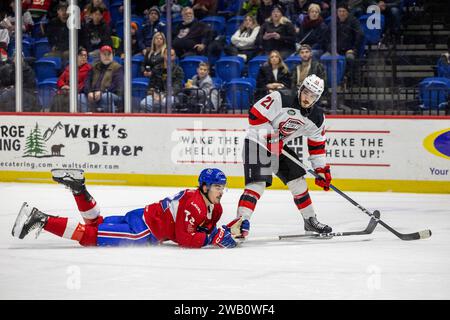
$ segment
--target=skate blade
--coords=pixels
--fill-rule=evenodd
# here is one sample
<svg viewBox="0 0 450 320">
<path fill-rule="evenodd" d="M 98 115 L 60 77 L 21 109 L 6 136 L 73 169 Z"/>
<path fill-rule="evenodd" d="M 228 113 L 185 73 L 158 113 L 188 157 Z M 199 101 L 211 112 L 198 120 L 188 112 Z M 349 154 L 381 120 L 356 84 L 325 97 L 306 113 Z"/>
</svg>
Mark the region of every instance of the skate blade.
<svg viewBox="0 0 450 320">
<path fill-rule="evenodd" d="M 83 179 L 84 177 L 84 171 L 80 169 L 52 169 L 51 171 L 53 179 L 54 178 L 58 178 L 71 177 L 75 179 Z"/>
<path fill-rule="evenodd" d="M 28 202 L 24 202 L 19 212 L 12 230 L 12 236 L 16 237 L 20 239 L 23 239 L 23 237 L 20 237 L 23 227 L 25 223 L 31 214 L 32 212 L 32 207 L 31 209 L 27 203 Z"/>
</svg>

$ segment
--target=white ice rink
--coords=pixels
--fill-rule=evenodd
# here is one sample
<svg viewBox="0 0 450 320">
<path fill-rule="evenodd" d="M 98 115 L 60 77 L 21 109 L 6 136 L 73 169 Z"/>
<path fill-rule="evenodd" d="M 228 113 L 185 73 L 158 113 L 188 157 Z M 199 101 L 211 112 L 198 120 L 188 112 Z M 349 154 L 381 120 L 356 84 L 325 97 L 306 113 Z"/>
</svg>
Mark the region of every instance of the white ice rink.
<svg viewBox="0 0 450 320">
<path fill-rule="evenodd" d="M 326 240 L 294 240 L 265 243 L 249 242 L 235 249 L 181 249 L 170 243 L 156 247 L 134 248 L 83 248 L 76 242 L 59 238 L 44 231 L 36 241 L 33 236 L 22 240 L 11 237 L 11 229 L 21 204 L 25 201 L 47 213 L 78 218 L 75 202 L 69 191 L 58 185 L 0 183 L 0 299 L 220 299 L 450 299 L 450 195 L 382 193 L 347 193 L 369 210 L 379 209 L 383 220 L 401 232 L 406 233 L 430 228 L 434 234 L 428 240 L 402 241 L 379 225 L 372 235 L 343 237 Z M 288 191 L 269 190 L 265 192 L 252 219 L 251 236 L 260 236 L 299 233 L 303 231 L 303 222 Z M 103 216 L 118 215 L 173 194 L 181 188 L 165 188 L 90 186 L 89 189 L 102 209 Z M 319 220 L 332 226 L 336 232 L 364 229 L 369 218 L 335 192 L 311 192 Z M 221 222 L 226 223 L 234 216 L 241 190 L 230 189 L 222 199 L 225 213 Z"/>
</svg>

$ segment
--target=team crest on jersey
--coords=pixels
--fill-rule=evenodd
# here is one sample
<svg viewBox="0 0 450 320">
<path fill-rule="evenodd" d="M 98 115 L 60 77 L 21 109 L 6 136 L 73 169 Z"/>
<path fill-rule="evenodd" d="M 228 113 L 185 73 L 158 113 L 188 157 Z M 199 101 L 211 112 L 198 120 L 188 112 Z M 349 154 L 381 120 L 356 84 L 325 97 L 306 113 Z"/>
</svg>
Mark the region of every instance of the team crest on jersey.
<svg viewBox="0 0 450 320">
<path fill-rule="evenodd" d="M 289 118 L 285 121 L 280 123 L 279 128 L 280 133 L 284 136 L 288 136 L 290 135 L 299 129 L 304 124 L 301 120 L 292 118 Z"/>
<path fill-rule="evenodd" d="M 295 110 L 289 110 L 286 112 L 290 115 L 294 116 L 296 114 Z"/>
</svg>

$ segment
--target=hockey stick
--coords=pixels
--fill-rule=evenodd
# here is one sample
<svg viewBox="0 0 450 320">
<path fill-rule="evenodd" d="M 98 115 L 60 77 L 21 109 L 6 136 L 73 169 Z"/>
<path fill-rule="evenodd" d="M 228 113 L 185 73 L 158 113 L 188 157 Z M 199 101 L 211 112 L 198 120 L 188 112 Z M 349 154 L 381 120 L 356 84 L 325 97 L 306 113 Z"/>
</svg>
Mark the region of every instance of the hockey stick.
<svg viewBox="0 0 450 320">
<path fill-rule="evenodd" d="M 365 229 L 360 231 L 338 232 L 325 233 L 319 234 L 320 233 L 309 234 L 287 235 L 272 236 L 264 237 L 259 237 L 249 238 L 249 240 L 243 241 L 241 243 L 250 242 L 264 242 L 284 240 L 292 239 L 307 238 L 331 238 L 337 236 L 345 236 L 360 235 L 364 235 L 371 234 L 377 226 L 379 217 L 380 217 L 380 212 L 377 210 L 375 210 L 372 217 L 369 222 L 369 223 Z"/>
<path fill-rule="evenodd" d="M 395 235 L 402 240 L 412 240 L 425 239 L 431 237 L 431 230 L 427 229 L 422 231 L 406 234 L 401 233 L 397 231 L 391 227 L 379 218 L 372 213 L 368 210 L 359 204 L 343 192 L 336 187 L 330 183 L 330 188 L 343 197 L 366 214 L 374 219 L 384 227 Z M 297 159 L 283 149 L 281 153 L 298 165 L 311 174 L 316 178 L 322 179 L 323 178 L 314 171 L 310 169 L 305 165 Z"/>
</svg>

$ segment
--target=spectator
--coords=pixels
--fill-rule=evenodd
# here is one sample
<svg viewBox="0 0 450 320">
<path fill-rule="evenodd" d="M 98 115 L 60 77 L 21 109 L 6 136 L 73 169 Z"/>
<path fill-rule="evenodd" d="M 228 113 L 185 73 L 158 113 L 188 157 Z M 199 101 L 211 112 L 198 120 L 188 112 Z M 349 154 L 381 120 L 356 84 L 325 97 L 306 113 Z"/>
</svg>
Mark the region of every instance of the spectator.
<svg viewBox="0 0 450 320">
<path fill-rule="evenodd" d="M 172 3 L 171 12 L 172 16 L 177 15 L 181 13 L 183 8 L 191 5 L 191 1 L 189 0 L 173 0 Z M 162 13 L 167 14 L 166 2 L 165 0 L 161 0 L 159 3 L 159 6 Z"/>
<path fill-rule="evenodd" d="M 286 64 L 285 64 L 281 55 L 278 51 L 274 50 L 270 52 L 267 62 L 263 64 L 259 70 L 257 78 L 257 92 L 258 99 L 262 97 L 267 94 L 277 90 L 285 89 L 289 89 L 291 85 L 290 75 L 289 70 Z"/>
<path fill-rule="evenodd" d="M 150 49 L 146 54 L 144 58 L 143 65 L 143 73 L 144 77 L 148 77 L 150 78 L 152 74 L 152 70 L 157 66 L 163 64 L 164 60 L 162 53 L 166 47 L 166 39 L 163 32 L 158 32 L 154 34 L 154 35 Z"/>
<path fill-rule="evenodd" d="M 233 35 L 231 38 L 232 45 L 228 47 L 230 48 L 229 52 L 225 52 L 229 55 L 238 55 L 244 58 L 245 61 L 249 61 L 255 56 L 256 52 L 256 47 L 255 42 L 260 30 L 260 26 L 258 25 L 255 16 L 247 15 L 239 28 Z"/>
<path fill-rule="evenodd" d="M 348 6 L 344 3 L 340 3 L 337 7 L 337 53 L 346 57 L 347 66 L 346 71 L 353 72 L 355 60 L 358 56 L 358 51 L 361 47 L 364 35 L 359 22 L 354 16 L 349 14 Z M 329 55 L 331 51 L 331 30 L 329 26 L 328 30 L 327 41 L 327 51 L 326 55 Z"/>
<path fill-rule="evenodd" d="M 15 99 L 16 95 L 15 88 L 15 54 L 12 58 L 0 63 L 0 111 L 15 111 Z M 23 72 L 22 74 L 23 96 L 23 111 L 31 111 L 33 112 L 40 111 L 40 104 L 37 99 L 36 90 L 36 78 L 33 69 L 28 65 L 24 59 L 22 59 L 22 68 Z M 5 57 L 3 52 L 3 54 L 3 60 Z"/>
<path fill-rule="evenodd" d="M 386 30 L 390 35 L 395 42 L 399 41 L 401 23 L 402 11 L 401 6 L 402 0 L 385 0 L 383 1 L 371 1 L 370 4 L 376 5 L 380 8 L 381 14 L 385 14 L 386 24 Z"/>
<path fill-rule="evenodd" d="M 9 5 L 5 4 L 4 9 L 0 13 L 0 47 L 8 46 L 10 41 L 14 38 L 15 34 L 15 0 L 10 0 Z M 29 11 L 23 11 L 22 22 L 22 32 L 30 34 L 32 30 L 34 24 L 33 20 Z"/>
<path fill-rule="evenodd" d="M 203 55 L 207 46 L 211 39 L 211 31 L 208 25 L 205 24 L 196 20 L 192 8 L 186 6 L 182 11 L 183 22 L 177 26 L 173 40 L 173 47 L 175 50 L 178 57 L 183 58 L 190 55 Z"/>
<path fill-rule="evenodd" d="M 150 79 L 148 89 L 148 96 L 141 101 L 141 110 L 144 110 L 148 112 L 153 112 L 157 109 L 162 109 L 162 106 L 166 105 L 167 80 L 167 47 L 163 51 L 164 63 L 155 67 L 152 71 L 152 76 Z M 176 59 L 176 54 L 174 49 L 171 50 L 172 76 L 172 85 L 173 95 L 171 96 L 173 104 L 175 101 L 174 97 L 181 92 L 184 77 L 184 73 L 181 67 L 175 63 Z"/>
<path fill-rule="evenodd" d="M 137 23 L 133 22 L 131 22 L 131 47 L 132 55 L 140 54 L 143 52 L 144 48 L 144 44 L 141 32 L 139 30 Z M 121 60 L 125 58 L 124 46 L 124 42 L 121 42 L 121 43 L 117 51 L 116 50 L 116 55 L 121 57 Z"/>
<path fill-rule="evenodd" d="M 85 85 L 85 93 L 87 93 L 89 108 L 92 111 L 102 112 L 106 111 L 115 112 L 123 95 L 124 81 L 124 71 L 121 65 L 114 61 L 112 48 L 109 46 L 103 46 L 100 50 L 100 61 L 94 64 L 92 69 L 89 74 L 88 78 Z"/>
<path fill-rule="evenodd" d="M 67 22 L 68 18 L 67 10 L 68 6 L 67 3 L 62 2 L 58 5 L 57 12 L 57 17 L 51 20 L 47 26 L 46 30 L 46 34 L 51 50 L 50 52 L 45 55 L 50 56 L 59 56 L 62 60 L 67 61 L 69 57 L 69 30 L 67 26 Z"/>
<path fill-rule="evenodd" d="M 85 23 L 87 23 L 92 20 L 91 16 L 93 12 L 93 9 L 97 7 L 103 9 L 103 21 L 108 25 L 110 24 L 111 20 L 111 15 L 107 7 L 103 1 L 104 0 L 91 0 L 84 8 L 82 12 L 81 11 L 80 19 Z"/>
<path fill-rule="evenodd" d="M 270 18 L 273 7 L 279 2 L 276 0 L 262 0 L 262 2 L 259 7 L 257 11 L 257 16 L 256 16 L 258 24 L 261 25 L 265 23 L 268 18 Z"/>
<path fill-rule="evenodd" d="M 283 59 L 287 57 L 295 51 L 295 29 L 290 20 L 283 16 L 283 10 L 281 6 L 277 5 L 273 7 L 270 19 L 262 25 L 258 37 L 258 43 L 266 55 L 273 50 L 277 50 L 282 55 Z"/>
<path fill-rule="evenodd" d="M 320 51 L 319 56 L 326 50 L 327 46 L 326 42 L 327 32 L 328 28 L 323 19 L 320 15 L 321 9 L 318 4 L 312 3 L 308 9 L 308 15 L 304 18 L 302 23 L 298 31 L 298 38 L 299 44 L 307 44 L 312 47 L 312 49 Z"/>
<path fill-rule="evenodd" d="M 193 0 L 192 8 L 194 12 L 194 16 L 198 19 L 200 20 L 206 17 L 207 16 L 212 16 L 216 15 L 217 9 L 217 0 Z"/>
<path fill-rule="evenodd" d="M 358 18 L 362 15 L 366 14 L 365 13 L 365 9 L 367 8 L 367 6 L 370 1 L 366 0 L 348 0 L 348 4 L 349 12 L 354 16 Z"/>
<path fill-rule="evenodd" d="M 139 1 L 133 2 L 133 5 L 135 5 L 135 9 L 134 9 L 133 13 L 138 16 L 147 16 L 149 12 L 149 8 L 154 7 L 158 8 L 159 0 L 141 0 L 143 1 Z"/>
<path fill-rule="evenodd" d="M 49 11 L 52 1 L 53 0 L 24 0 L 22 3 L 22 7 L 23 11 L 24 11 L 28 10 L 30 13 L 35 23 L 39 22 L 43 17 L 47 15 L 48 10 Z"/>
<path fill-rule="evenodd" d="M 159 9 L 155 5 L 149 9 L 146 22 L 143 26 L 142 35 L 143 33 L 145 51 L 143 52 L 144 56 L 151 46 L 155 34 L 159 32 L 165 32 L 165 24 L 160 21 L 160 16 L 161 14 Z"/>
<path fill-rule="evenodd" d="M 219 103 L 219 97 L 218 92 L 215 88 L 213 80 L 209 75 L 209 64 L 201 62 L 197 69 L 197 74 L 193 78 L 188 80 L 183 91 L 184 100 L 180 101 L 183 108 L 189 110 L 194 113 L 198 113 L 202 110 L 217 111 Z"/>
<path fill-rule="evenodd" d="M 78 93 L 79 111 L 84 112 L 88 112 L 88 107 L 85 94 L 84 95 L 85 83 L 87 79 L 92 68 L 92 66 L 87 62 L 88 54 L 87 49 L 80 47 L 78 51 L 77 61 L 78 69 L 78 87 Z M 57 94 L 53 99 L 50 107 L 50 111 L 65 112 L 69 112 L 69 100 L 70 78 L 70 67 L 69 64 L 59 78 L 57 84 L 58 90 Z"/>
<path fill-rule="evenodd" d="M 310 46 L 305 44 L 300 47 L 299 54 L 302 60 L 301 64 L 297 65 L 294 69 L 292 73 L 291 80 L 291 89 L 298 89 L 301 85 L 306 77 L 312 74 L 316 74 L 319 78 L 323 79 L 325 84 L 327 83 L 327 77 L 325 68 L 320 62 L 313 59 L 313 55 L 312 50 Z"/>
<path fill-rule="evenodd" d="M 83 26 L 81 29 L 80 42 L 88 51 L 90 57 L 92 57 L 96 62 L 99 58 L 99 49 L 105 46 L 112 46 L 111 33 L 109 26 L 104 22 L 103 17 L 103 9 L 98 7 L 92 8 L 91 16 L 92 20 L 85 24 Z"/>
<path fill-rule="evenodd" d="M 291 10 L 291 15 L 287 16 L 295 25 L 299 27 L 302 25 L 303 21 L 308 14 L 308 9 L 311 3 L 311 1 L 307 0 L 295 0 L 292 6 L 293 6 L 293 10 Z"/>
<path fill-rule="evenodd" d="M 244 1 L 240 10 L 239 14 L 242 16 L 250 15 L 256 17 L 257 15 L 258 10 L 261 5 L 261 1 L 259 0 L 247 0 L 249 1 Z"/>
</svg>

